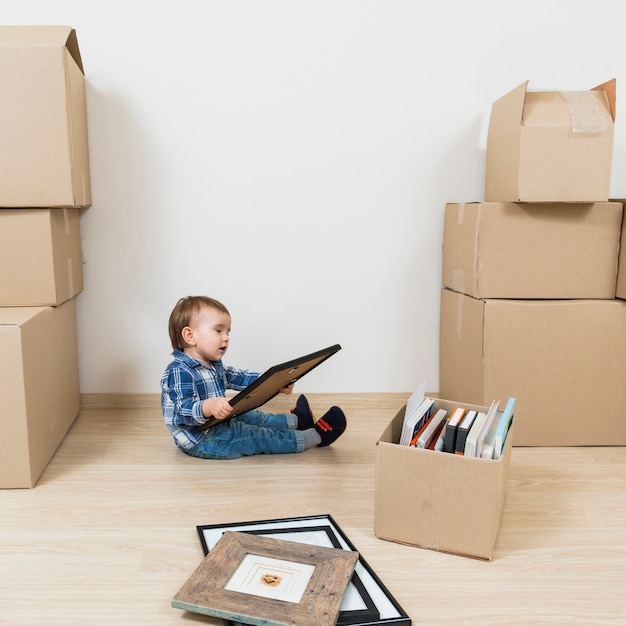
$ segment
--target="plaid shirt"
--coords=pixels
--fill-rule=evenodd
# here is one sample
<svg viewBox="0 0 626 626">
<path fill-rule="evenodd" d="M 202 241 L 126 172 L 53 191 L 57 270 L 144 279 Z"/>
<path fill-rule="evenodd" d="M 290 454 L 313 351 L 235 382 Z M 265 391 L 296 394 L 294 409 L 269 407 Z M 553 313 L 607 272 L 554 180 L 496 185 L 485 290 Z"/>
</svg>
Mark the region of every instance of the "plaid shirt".
<svg viewBox="0 0 626 626">
<path fill-rule="evenodd" d="M 258 378 L 259 372 L 238 369 L 223 365 L 222 361 L 212 362 L 211 368 L 176 349 L 173 353 L 174 359 L 167 367 L 161 379 L 162 394 L 161 399 L 162 410 L 165 422 L 177 445 L 185 451 L 192 451 L 210 430 L 202 431 L 197 429 L 207 421 L 202 412 L 202 401 L 208 398 L 225 396 L 225 389 L 242 390 Z"/>
</svg>

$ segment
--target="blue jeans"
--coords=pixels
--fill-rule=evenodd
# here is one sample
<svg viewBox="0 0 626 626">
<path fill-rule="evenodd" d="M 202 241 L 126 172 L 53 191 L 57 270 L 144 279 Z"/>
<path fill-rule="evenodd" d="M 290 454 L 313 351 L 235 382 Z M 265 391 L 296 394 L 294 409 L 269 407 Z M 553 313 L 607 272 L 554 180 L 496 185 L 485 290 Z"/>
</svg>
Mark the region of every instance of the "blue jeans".
<svg viewBox="0 0 626 626">
<path fill-rule="evenodd" d="M 207 430 L 204 438 L 191 453 L 193 456 L 210 459 L 233 459 L 248 455 L 263 454 L 280 454 L 302 452 L 304 448 L 304 439 L 301 431 L 295 430 L 295 416 L 288 414 L 271 414 L 253 410 L 215 425 Z"/>
</svg>

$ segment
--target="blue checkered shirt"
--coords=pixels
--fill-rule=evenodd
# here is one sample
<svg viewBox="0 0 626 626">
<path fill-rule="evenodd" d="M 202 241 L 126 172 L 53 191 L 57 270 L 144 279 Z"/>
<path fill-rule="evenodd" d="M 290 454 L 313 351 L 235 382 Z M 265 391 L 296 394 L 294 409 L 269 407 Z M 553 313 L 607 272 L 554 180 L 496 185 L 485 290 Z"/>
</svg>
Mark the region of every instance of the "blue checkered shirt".
<svg viewBox="0 0 626 626">
<path fill-rule="evenodd" d="M 208 432 L 197 429 L 207 421 L 202 412 L 202 403 L 206 398 L 223 397 L 227 389 L 242 390 L 258 378 L 260 372 L 238 369 L 223 365 L 222 361 L 212 362 L 211 368 L 180 351 L 176 349 L 173 353 L 174 359 L 167 367 L 161 379 L 161 403 L 164 420 L 177 445 L 185 451 L 192 451 Z"/>
</svg>

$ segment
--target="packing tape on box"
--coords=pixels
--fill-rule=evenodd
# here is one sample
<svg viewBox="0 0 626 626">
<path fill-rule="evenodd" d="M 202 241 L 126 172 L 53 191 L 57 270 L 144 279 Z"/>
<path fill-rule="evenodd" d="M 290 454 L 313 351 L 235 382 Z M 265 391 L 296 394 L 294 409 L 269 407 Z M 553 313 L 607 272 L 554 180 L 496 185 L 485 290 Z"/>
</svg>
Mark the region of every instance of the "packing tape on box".
<svg viewBox="0 0 626 626">
<path fill-rule="evenodd" d="M 572 129 L 574 133 L 600 133 L 606 131 L 612 123 L 612 119 L 610 113 L 607 102 L 604 106 L 601 103 L 606 101 L 606 97 L 605 92 L 590 91 L 561 92 L 568 105 L 572 120 Z"/>
<path fill-rule="evenodd" d="M 68 259 L 68 279 L 69 297 L 70 299 L 74 297 L 75 293 L 74 294 L 73 273 L 73 260 L 70 256 Z"/>
<path fill-rule="evenodd" d="M 458 337 L 462 337 L 463 321 L 463 307 L 464 297 L 461 293 L 457 294 L 456 319 L 456 333 Z"/>
<path fill-rule="evenodd" d="M 460 269 L 454 269 L 451 276 L 452 284 L 451 286 L 454 291 L 462 293 L 466 293 L 465 288 L 465 272 Z"/>
<path fill-rule="evenodd" d="M 68 236 L 71 234 L 70 217 L 69 209 L 65 208 L 63 210 L 65 229 L 66 236 Z"/>
<path fill-rule="evenodd" d="M 463 224 L 465 208 L 465 203 L 460 203 L 458 204 L 457 215 L 457 224 L 461 225 Z"/>
<path fill-rule="evenodd" d="M 451 278 L 452 284 L 451 286 L 454 291 L 464 292 L 465 282 L 465 272 L 460 269 L 453 269 Z M 458 203 L 457 212 L 457 225 L 462 226 L 464 221 L 465 211 L 465 203 Z"/>
</svg>

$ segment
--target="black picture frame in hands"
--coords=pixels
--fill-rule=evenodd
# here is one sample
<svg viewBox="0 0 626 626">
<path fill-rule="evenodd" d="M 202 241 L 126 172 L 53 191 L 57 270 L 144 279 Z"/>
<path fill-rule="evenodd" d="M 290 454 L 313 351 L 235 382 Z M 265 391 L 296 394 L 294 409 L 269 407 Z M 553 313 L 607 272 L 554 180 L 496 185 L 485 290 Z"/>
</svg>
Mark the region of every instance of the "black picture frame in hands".
<svg viewBox="0 0 626 626">
<path fill-rule="evenodd" d="M 197 529 L 204 554 L 207 555 L 225 531 L 234 531 L 268 535 L 273 537 L 331 546 L 353 551 L 358 551 L 330 514 L 220 524 L 198 525 Z M 337 626 L 411 626 L 411 620 L 360 553 L 357 563 L 337 621 Z M 239 626 L 239 622 L 225 620 L 225 626 Z M 358 594 L 359 598 L 352 596 L 354 600 L 350 603 L 348 593 Z"/>
<path fill-rule="evenodd" d="M 271 367 L 252 383 L 228 400 L 233 409 L 226 419 L 238 416 L 245 412 L 258 408 L 273 398 L 285 387 L 291 385 L 332 356 L 342 348 L 338 343 L 326 348 L 284 363 Z M 199 429 L 204 430 L 221 421 L 211 417 Z"/>
</svg>

